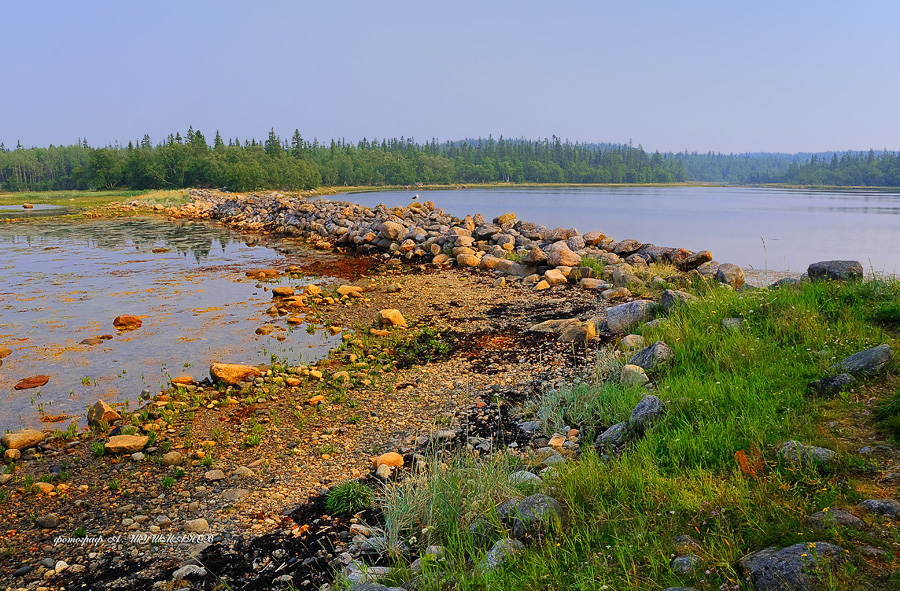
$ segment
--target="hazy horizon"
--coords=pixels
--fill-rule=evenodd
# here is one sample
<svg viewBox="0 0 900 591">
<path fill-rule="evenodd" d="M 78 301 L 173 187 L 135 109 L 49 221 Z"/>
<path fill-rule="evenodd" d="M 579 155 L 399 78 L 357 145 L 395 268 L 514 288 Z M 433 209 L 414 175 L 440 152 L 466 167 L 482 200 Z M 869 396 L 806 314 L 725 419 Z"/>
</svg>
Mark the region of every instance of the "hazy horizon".
<svg viewBox="0 0 900 591">
<path fill-rule="evenodd" d="M 851 5 L 834 1 L 781 3 L 766 0 L 743 6 L 704 1 L 676 4 L 650 0 L 638 4 L 506 2 L 441 4 L 396 2 L 385 5 L 357 2 L 334 4 L 213 2 L 125 4 L 102 0 L 84 6 L 66 3 L 4 4 L 0 12 L 7 27 L 2 74 L 0 139 L 8 148 L 71 144 L 83 137 L 95 146 L 139 140 L 146 132 L 155 143 L 192 125 L 211 140 L 217 129 L 225 138 L 264 139 L 270 128 L 286 139 L 298 128 L 305 139 L 358 141 L 363 138 L 414 137 L 418 142 L 459 140 L 468 137 L 544 138 L 555 135 L 571 142 L 641 144 L 646 151 L 716 153 L 862 151 L 900 148 L 900 112 L 893 105 L 900 83 L 894 73 L 893 29 L 900 16 L 900 5 L 883 0 Z"/>
</svg>

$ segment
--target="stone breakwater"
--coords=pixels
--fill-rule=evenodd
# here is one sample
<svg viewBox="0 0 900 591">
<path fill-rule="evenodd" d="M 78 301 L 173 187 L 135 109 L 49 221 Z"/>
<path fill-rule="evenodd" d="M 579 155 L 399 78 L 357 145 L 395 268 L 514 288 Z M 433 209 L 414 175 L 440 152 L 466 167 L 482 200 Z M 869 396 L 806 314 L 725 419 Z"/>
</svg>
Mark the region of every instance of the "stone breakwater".
<svg viewBox="0 0 900 591">
<path fill-rule="evenodd" d="M 683 248 L 658 246 L 630 238 L 617 241 L 599 230 L 580 234 L 577 229 L 551 228 L 517 218 L 514 213 L 507 213 L 489 221 L 477 214 L 460 218 L 446 214 L 429 201 L 411 203 L 406 207 L 366 207 L 343 201 L 286 196 L 279 193 L 246 196 L 195 189 L 188 204 L 167 211 L 171 216 L 213 219 L 242 230 L 271 232 L 305 238 L 319 248 L 364 253 L 385 252 L 409 261 L 479 268 L 521 278 L 541 289 L 567 282 L 578 283 L 584 288 L 605 292 L 643 286 L 643 282 L 634 272 L 653 263 L 672 265 L 677 272 L 666 277 L 669 283 L 688 284 L 698 277 L 712 278 L 736 288 L 744 283 L 744 274 L 737 265 L 715 262 L 710 251 L 694 252 Z M 649 282 L 662 281 L 661 277 L 651 277 Z M 629 297 L 620 291 L 618 297 Z"/>
</svg>

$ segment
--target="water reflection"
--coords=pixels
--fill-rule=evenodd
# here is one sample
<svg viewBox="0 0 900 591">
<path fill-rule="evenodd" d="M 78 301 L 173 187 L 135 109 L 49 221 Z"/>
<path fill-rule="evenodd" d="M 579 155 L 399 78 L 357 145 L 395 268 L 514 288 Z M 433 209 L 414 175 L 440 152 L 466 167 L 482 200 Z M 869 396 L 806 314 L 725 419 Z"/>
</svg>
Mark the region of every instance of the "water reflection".
<svg viewBox="0 0 900 591">
<path fill-rule="evenodd" d="M 304 325 L 293 328 L 264 314 L 272 296 L 243 275 L 249 268 L 269 268 L 304 263 L 306 251 L 296 244 L 273 240 L 286 254 L 260 244 L 260 237 L 239 235 L 205 223 L 130 218 L 123 220 L 71 221 L 50 220 L 34 223 L 0 225 L 3 256 L 0 266 L 0 343 L 14 350 L 0 368 L 0 430 L 38 424 L 38 405 L 46 414 L 82 416 L 86 405 L 101 397 L 114 401 L 136 400 L 142 388 L 158 389 L 175 376 L 187 373 L 201 380 L 212 361 L 259 364 L 270 362 L 272 354 L 296 363 L 317 359 L 339 340 L 335 337 L 307 333 Z M 142 316 L 143 326 L 134 332 L 120 333 L 111 325 L 114 317 L 124 313 Z M 13 391 L 18 379 L 39 374 L 51 375 L 50 382 L 38 390 Z M 277 330 L 270 337 L 258 337 L 254 331 L 263 323 L 273 323 Z M 113 335 L 111 340 L 82 344 L 103 335 Z M 303 284 L 286 278 L 283 283 Z"/>
</svg>

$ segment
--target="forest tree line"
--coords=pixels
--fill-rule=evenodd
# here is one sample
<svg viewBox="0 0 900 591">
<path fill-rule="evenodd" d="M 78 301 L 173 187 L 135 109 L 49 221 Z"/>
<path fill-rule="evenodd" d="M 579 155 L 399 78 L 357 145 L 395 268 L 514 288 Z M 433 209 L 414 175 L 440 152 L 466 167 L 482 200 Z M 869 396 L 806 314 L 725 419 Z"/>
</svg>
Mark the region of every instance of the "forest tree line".
<svg viewBox="0 0 900 591">
<path fill-rule="evenodd" d="M 737 183 L 770 183 L 889 186 L 900 186 L 900 156 L 891 152 L 847 153 L 828 159 L 818 155 L 746 154 L 649 153 L 633 145 L 572 143 L 555 137 L 538 140 L 493 138 L 443 142 L 417 143 L 410 138 L 362 140 L 354 143 L 334 139 L 326 144 L 303 139 L 298 130 L 286 141 L 270 130 L 266 141 L 223 139 L 217 131 L 211 143 L 199 130 L 189 129 L 183 137 L 179 132 L 154 145 L 149 136 L 125 146 L 91 147 L 85 139 L 68 146 L 10 149 L 0 143 L 0 190 L 15 191 L 115 189 L 170 189 L 192 187 L 212 187 L 240 191 L 269 188 L 288 190 L 309 189 L 321 186 L 362 186 L 471 183 L 664 183 L 690 181 Z"/>
</svg>

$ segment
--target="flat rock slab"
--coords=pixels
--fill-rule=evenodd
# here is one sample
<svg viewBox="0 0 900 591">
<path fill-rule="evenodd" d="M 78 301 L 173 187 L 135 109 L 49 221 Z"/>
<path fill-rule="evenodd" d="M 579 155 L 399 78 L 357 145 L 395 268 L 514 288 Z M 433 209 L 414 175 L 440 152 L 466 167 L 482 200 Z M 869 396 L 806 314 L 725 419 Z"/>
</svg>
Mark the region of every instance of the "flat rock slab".
<svg viewBox="0 0 900 591">
<path fill-rule="evenodd" d="M 22 450 L 36 445 L 44 439 L 44 435 L 41 431 L 30 429 L 15 433 L 7 433 L 0 436 L 0 445 L 8 449 Z"/>
<path fill-rule="evenodd" d="M 831 368 L 832 371 L 838 371 L 864 377 L 875 375 L 881 371 L 889 362 L 892 356 L 892 348 L 887 344 L 883 344 L 857 353 L 846 358 Z"/>
<path fill-rule="evenodd" d="M 806 446 L 797 441 L 793 440 L 785 443 L 779 451 L 779 455 L 786 460 L 797 463 L 805 467 L 809 465 L 820 465 L 825 466 L 829 465 L 835 461 L 837 457 L 837 453 L 829 449 L 813 446 Z"/>
<path fill-rule="evenodd" d="M 806 521 L 812 526 L 821 529 L 827 528 L 831 526 L 836 526 L 847 527 L 855 529 L 861 529 L 865 527 L 865 522 L 848 511 L 840 509 L 821 510 L 811 515 Z"/>
<path fill-rule="evenodd" d="M 848 552 L 842 548 L 826 542 L 813 542 L 796 544 L 782 549 L 771 547 L 741 558 L 738 563 L 739 567 L 752 582 L 756 591 L 811 591 L 818 588 L 818 585 L 832 568 L 844 562 L 853 561 Z"/>
<path fill-rule="evenodd" d="M 50 376 L 44 375 L 37 375 L 20 380 L 14 387 L 15 390 L 23 390 L 41 387 L 48 383 Z"/>
<path fill-rule="evenodd" d="M 148 436 L 126 435 L 117 435 L 110 438 L 108 442 L 104 445 L 106 453 L 117 454 L 132 454 L 143 450 L 149 440 Z"/>
<path fill-rule="evenodd" d="M 229 385 L 234 385 L 249 378 L 259 377 L 261 373 L 259 369 L 252 366 L 218 363 L 213 363 L 210 367 L 210 376 L 214 382 L 222 382 Z"/>
</svg>

